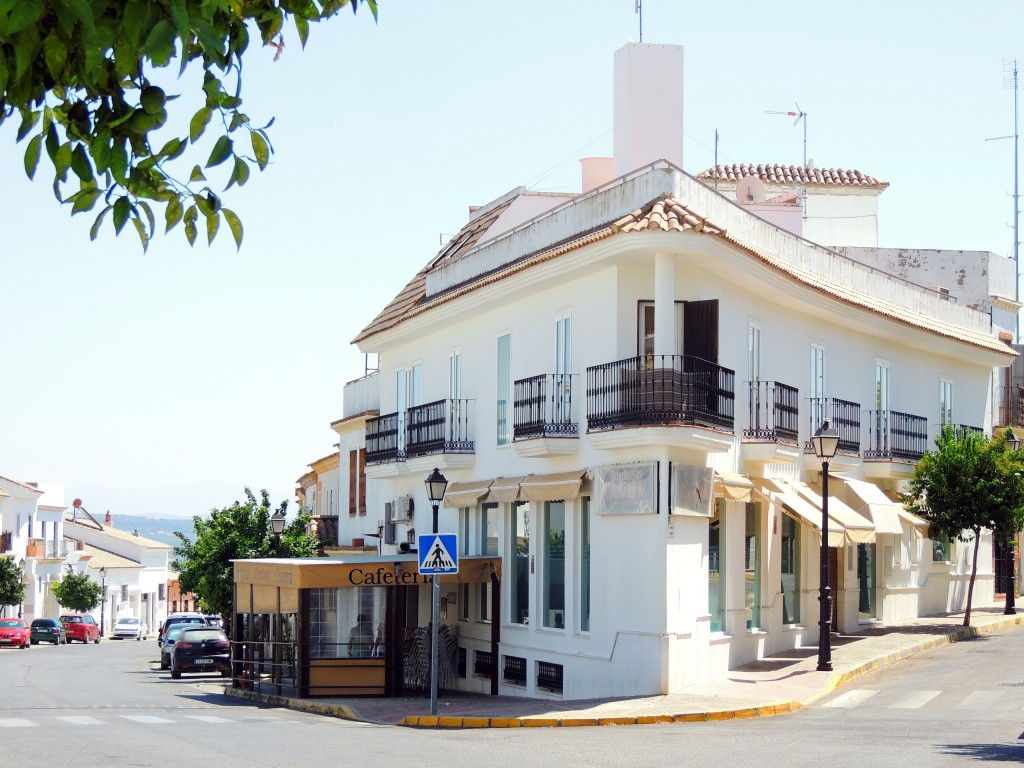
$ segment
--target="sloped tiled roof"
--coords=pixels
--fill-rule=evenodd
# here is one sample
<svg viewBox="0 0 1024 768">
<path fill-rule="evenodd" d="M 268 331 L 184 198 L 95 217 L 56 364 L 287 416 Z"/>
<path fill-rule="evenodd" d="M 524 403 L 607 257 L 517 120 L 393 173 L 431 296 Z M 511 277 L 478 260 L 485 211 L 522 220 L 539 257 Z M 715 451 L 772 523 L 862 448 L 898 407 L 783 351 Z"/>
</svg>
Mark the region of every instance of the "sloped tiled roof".
<svg viewBox="0 0 1024 768">
<path fill-rule="evenodd" d="M 367 337 L 396 325 L 404 319 L 411 308 L 425 298 L 426 276 L 430 269 L 448 260 L 454 260 L 474 246 L 503 212 L 512 204 L 514 197 L 480 215 L 469 222 L 416 274 L 396 297 L 378 314 L 376 318 L 358 334 L 352 343 L 357 343 Z"/>
<path fill-rule="evenodd" d="M 415 300 L 404 303 L 400 312 L 396 306 L 397 299 L 388 307 L 392 310 L 386 324 L 376 322 L 362 331 L 357 341 L 474 291 L 532 267 L 612 236 L 655 230 L 667 232 L 692 232 L 719 238 L 745 251 L 769 267 L 787 275 L 798 282 L 850 304 L 914 327 L 991 351 L 1010 354 L 1009 348 L 994 336 L 940 320 L 932 316 L 890 303 L 773 256 L 735 238 L 725 230 L 690 210 L 682 201 L 670 196 L 661 196 L 627 215 L 568 240 L 533 253 L 477 279 L 425 301 L 425 276 L 431 265 L 420 271 L 420 294 Z"/>
<path fill-rule="evenodd" d="M 855 169 L 829 168 L 821 168 L 802 166 L 771 164 L 729 164 L 715 166 L 699 173 L 695 178 L 704 182 L 717 180 L 735 182 L 747 176 L 755 176 L 766 184 L 787 185 L 795 184 L 811 186 L 852 186 L 885 189 L 889 184 Z"/>
<path fill-rule="evenodd" d="M 89 556 L 88 567 L 92 569 L 107 568 L 141 568 L 141 562 L 116 554 L 103 549 L 92 546 L 86 544 L 80 552 L 84 556 Z"/>
<path fill-rule="evenodd" d="M 102 533 L 115 539 L 131 543 L 146 549 L 174 549 L 169 545 L 130 532 L 105 525 L 100 529 Z M 75 538 L 75 528 L 81 528 L 96 531 L 95 527 L 86 525 L 72 517 L 66 517 L 64 531 L 66 536 Z"/>
</svg>

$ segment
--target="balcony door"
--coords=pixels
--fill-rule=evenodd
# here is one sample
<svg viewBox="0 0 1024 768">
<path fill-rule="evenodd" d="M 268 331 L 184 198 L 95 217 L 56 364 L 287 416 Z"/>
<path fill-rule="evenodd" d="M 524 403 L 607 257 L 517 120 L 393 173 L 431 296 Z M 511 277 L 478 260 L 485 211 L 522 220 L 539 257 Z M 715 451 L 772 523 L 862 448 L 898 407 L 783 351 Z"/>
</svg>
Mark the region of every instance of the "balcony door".
<svg viewBox="0 0 1024 768">
<path fill-rule="evenodd" d="M 421 386 L 422 382 L 421 375 L 422 366 L 417 364 L 405 369 L 397 370 L 396 387 L 396 398 L 398 417 L 398 447 L 400 454 L 405 452 L 406 447 L 407 421 L 407 411 L 410 407 L 421 404 Z"/>
<path fill-rule="evenodd" d="M 676 327 L 676 354 L 696 357 L 717 364 L 718 360 L 718 300 L 675 302 Z M 638 306 L 638 355 L 649 359 L 653 357 L 655 346 L 654 301 L 639 301 Z"/>
<path fill-rule="evenodd" d="M 572 320 L 570 312 L 556 317 L 556 329 L 555 350 L 556 356 L 553 406 L 554 404 L 553 423 L 558 424 L 564 424 L 570 422 L 571 388 L 571 342 Z"/>
<path fill-rule="evenodd" d="M 823 347 L 817 344 L 811 344 L 810 370 L 811 374 L 810 381 L 811 431 L 811 435 L 820 427 L 826 416 L 825 403 L 825 370 L 824 351 Z M 836 428 L 835 422 L 831 427 Z"/>
<path fill-rule="evenodd" d="M 874 430 L 874 445 L 887 456 L 890 449 L 888 424 L 889 414 L 889 370 L 888 363 L 881 361 L 876 361 L 875 380 L 875 418 L 872 426 Z"/>
</svg>

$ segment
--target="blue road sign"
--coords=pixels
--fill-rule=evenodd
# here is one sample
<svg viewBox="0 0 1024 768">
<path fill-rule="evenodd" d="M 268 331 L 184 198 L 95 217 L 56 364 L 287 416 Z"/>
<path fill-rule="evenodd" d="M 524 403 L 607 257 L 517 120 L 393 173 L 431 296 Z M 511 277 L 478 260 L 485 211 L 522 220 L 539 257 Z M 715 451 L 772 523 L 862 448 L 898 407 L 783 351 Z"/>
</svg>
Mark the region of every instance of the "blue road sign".
<svg viewBox="0 0 1024 768">
<path fill-rule="evenodd" d="M 454 574 L 458 572 L 458 557 L 457 534 L 430 534 L 418 534 L 419 573 L 423 575 L 438 574 Z"/>
</svg>

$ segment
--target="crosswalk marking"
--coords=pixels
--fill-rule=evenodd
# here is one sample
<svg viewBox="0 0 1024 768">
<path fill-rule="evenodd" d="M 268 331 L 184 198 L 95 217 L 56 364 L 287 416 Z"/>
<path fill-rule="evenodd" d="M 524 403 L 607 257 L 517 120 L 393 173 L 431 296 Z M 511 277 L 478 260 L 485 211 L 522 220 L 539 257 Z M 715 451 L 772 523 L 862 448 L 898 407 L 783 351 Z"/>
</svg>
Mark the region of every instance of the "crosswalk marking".
<svg viewBox="0 0 1024 768">
<path fill-rule="evenodd" d="M 907 693 L 892 703 L 888 704 L 888 708 L 899 709 L 915 709 L 923 706 L 939 695 L 942 691 L 934 690 L 922 690 Z"/>
<path fill-rule="evenodd" d="M 121 718 L 126 719 L 145 724 L 168 724 L 173 722 L 172 720 L 155 716 L 145 715 L 122 715 Z"/>
<path fill-rule="evenodd" d="M 102 721 L 93 717 L 85 716 L 58 716 L 57 719 L 74 725 L 101 725 Z"/>
<path fill-rule="evenodd" d="M 1003 696 L 999 691 L 974 691 L 968 695 L 954 707 L 959 710 L 969 710 L 994 709 L 1001 703 Z"/>
<path fill-rule="evenodd" d="M 205 715 L 186 715 L 187 718 L 208 723 L 228 723 L 235 722 L 230 719 L 217 716 Z"/>
<path fill-rule="evenodd" d="M 876 690 L 856 689 L 843 694 L 832 700 L 824 705 L 825 707 L 848 708 L 857 706 L 878 693 Z"/>
<path fill-rule="evenodd" d="M 33 727 L 37 724 L 27 719 L 15 718 L 2 718 L 0 721 L 0 727 L 12 728 L 15 727 Z"/>
</svg>

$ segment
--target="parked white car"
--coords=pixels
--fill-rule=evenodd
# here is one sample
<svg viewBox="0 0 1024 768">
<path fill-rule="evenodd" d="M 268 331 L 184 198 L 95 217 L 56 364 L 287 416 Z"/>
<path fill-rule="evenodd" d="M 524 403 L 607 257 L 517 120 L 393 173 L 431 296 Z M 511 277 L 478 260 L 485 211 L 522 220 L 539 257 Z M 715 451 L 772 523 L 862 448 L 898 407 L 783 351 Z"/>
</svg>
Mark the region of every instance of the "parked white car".
<svg viewBox="0 0 1024 768">
<path fill-rule="evenodd" d="M 148 635 L 147 626 L 139 617 L 122 617 L 117 619 L 113 629 L 113 638 L 120 639 L 133 638 L 137 640 L 144 640 Z"/>
</svg>

